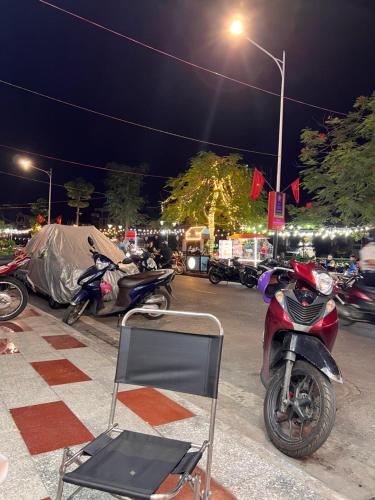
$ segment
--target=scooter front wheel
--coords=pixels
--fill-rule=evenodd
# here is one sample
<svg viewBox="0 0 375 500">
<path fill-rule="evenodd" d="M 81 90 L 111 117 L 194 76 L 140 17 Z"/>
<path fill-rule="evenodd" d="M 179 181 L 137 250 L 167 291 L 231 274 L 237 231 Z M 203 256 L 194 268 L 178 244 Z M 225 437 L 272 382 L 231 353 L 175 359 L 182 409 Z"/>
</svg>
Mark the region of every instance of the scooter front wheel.
<svg viewBox="0 0 375 500">
<path fill-rule="evenodd" d="M 264 416 L 267 433 L 274 445 L 283 453 L 294 458 L 300 458 L 310 455 L 323 445 L 328 437 L 334 424 L 336 411 L 336 402 L 334 390 L 328 378 L 313 366 L 305 361 L 297 361 L 293 367 L 289 391 L 289 403 L 284 411 L 281 409 L 284 375 L 284 369 L 279 370 L 269 384 L 264 403 Z"/>
<path fill-rule="evenodd" d="M 81 303 L 74 305 L 69 305 L 67 309 L 63 318 L 63 322 L 71 326 L 72 325 L 81 317 L 85 309 L 88 302 L 81 302 Z"/>
</svg>

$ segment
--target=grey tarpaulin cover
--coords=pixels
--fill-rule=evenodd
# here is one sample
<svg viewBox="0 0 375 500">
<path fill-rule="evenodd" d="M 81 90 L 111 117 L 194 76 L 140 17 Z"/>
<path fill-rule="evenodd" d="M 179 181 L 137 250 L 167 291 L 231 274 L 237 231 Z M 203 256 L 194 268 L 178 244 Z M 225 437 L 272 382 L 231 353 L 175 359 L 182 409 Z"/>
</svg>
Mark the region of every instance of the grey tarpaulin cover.
<svg viewBox="0 0 375 500">
<path fill-rule="evenodd" d="M 42 292 L 60 303 L 68 303 L 80 287 L 76 284 L 79 277 L 89 266 L 94 264 L 87 239 L 89 235 L 94 239 L 97 251 L 105 255 L 116 263 L 124 259 L 124 254 L 119 248 L 94 226 L 84 226 L 78 227 L 53 224 L 44 226 L 27 244 L 27 250 L 31 257 L 29 265 L 29 277 L 38 292 Z M 112 285 L 114 295 L 118 293 L 117 280 L 125 274 L 118 272 L 107 272 L 104 279 Z M 125 267 L 130 275 L 138 272 L 135 265 L 131 264 Z"/>
</svg>

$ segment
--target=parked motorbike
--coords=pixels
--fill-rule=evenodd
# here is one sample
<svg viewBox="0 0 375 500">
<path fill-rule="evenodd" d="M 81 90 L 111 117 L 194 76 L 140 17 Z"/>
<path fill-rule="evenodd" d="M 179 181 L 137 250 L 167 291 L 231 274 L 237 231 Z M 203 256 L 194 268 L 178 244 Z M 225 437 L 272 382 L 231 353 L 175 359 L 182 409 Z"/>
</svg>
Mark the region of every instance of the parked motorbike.
<svg viewBox="0 0 375 500">
<path fill-rule="evenodd" d="M 178 251 L 173 252 L 172 265 L 172 269 L 174 269 L 175 273 L 179 275 L 183 274 L 186 270 L 186 264 L 185 259 L 182 253 Z"/>
<path fill-rule="evenodd" d="M 143 250 L 140 255 L 134 254 L 130 255 L 126 262 L 133 262 L 138 268 L 140 272 L 154 271 L 158 269 L 158 267 L 154 258 L 154 255 L 147 251 L 148 250 Z"/>
<path fill-rule="evenodd" d="M 0 321 L 7 321 L 12 319 L 19 315 L 25 308 L 28 302 L 28 293 L 26 288 L 20 277 L 21 268 L 27 264 L 31 259 L 25 254 L 20 254 L 14 258 L 11 262 L 0 266 Z"/>
<path fill-rule="evenodd" d="M 257 285 L 260 277 L 263 273 L 281 264 L 279 262 L 272 259 L 269 259 L 262 261 L 256 266 L 248 265 L 244 265 L 240 276 L 242 285 L 243 284 L 249 288 L 252 288 Z"/>
<path fill-rule="evenodd" d="M 216 285 L 223 281 L 241 282 L 241 276 L 242 270 L 238 258 L 233 258 L 233 264 L 230 264 L 222 260 L 211 260 L 209 263 L 209 269 L 208 276 L 209 280 L 212 284 Z"/>
<path fill-rule="evenodd" d="M 121 271 L 121 266 L 113 262 L 107 257 L 97 252 L 93 239 L 89 236 L 88 241 L 94 262 L 93 266 L 89 267 L 78 279 L 78 284 L 82 287 L 73 298 L 62 321 L 70 325 L 74 324 L 88 306 L 91 313 L 96 316 L 120 315 L 135 307 L 150 309 L 150 313 L 145 316 L 149 319 L 156 319 L 162 316 L 162 311 L 170 308 L 171 282 L 175 276 L 173 270 L 151 271 L 133 275 L 127 275 L 119 279 L 118 283 L 119 291 L 117 298 L 108 302 L 104 302 L 104 296 L 112 291 L 112 286 L 103 280 L 104 274 L 108 271 Z"/>
<path fill-rule="evenodd" d="M 277 267 L 263 274 L 259 281 L 258 287 L 269 306 L 265 321 L 263 349 L 263 364 L 261 372 L 261 381 L 267 388 L 264 404 L 264 416 L 267 433 L 276 447 L 285 454 L 295 458 L 303 457 L 311 454 L 321 446 L 328 437 L 334 424 L 336 410 L 334 389 L 331 383 L 332 380 L 342 383 L 341 373 L 331 353 L 338 330 L 338 318 L 335 302 L 333 298 L 335 293 L 333 280 L 323 268 L 313 263 L 299 263 L 291 260 L 289 269 Z M 290 277 L 293 281 L 288 284 Z"/>
<path fill-rule="evenodd" d="M 336 303 L 339 317 L 341 322 L 345 325 L 349 325 L 358 322 L 362 322 L 375 323 L 375 287 L 365 286 L 363 283 L 363 278 L 361 274 L 352 274 L 354 275 L 344 276 L 338 283 L 338 290 Z"/>
</svg>

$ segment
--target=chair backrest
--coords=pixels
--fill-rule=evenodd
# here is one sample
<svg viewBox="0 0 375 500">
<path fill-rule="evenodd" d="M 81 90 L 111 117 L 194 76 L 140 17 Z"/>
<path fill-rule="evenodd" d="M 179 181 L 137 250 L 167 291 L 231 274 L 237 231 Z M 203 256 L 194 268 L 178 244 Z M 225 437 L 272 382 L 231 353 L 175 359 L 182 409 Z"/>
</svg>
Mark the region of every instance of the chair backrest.
<svg viewBox="0 0 375 500">
<path fill-rule="evenodd" d="M 149 386 L 213 398 L 217 399 L 223 335 L 215 335 L 197 334 L 123 326 L 121 332 L 115 380 L 116 383 L 125 383 L 143 386 Z"/>
</svg>

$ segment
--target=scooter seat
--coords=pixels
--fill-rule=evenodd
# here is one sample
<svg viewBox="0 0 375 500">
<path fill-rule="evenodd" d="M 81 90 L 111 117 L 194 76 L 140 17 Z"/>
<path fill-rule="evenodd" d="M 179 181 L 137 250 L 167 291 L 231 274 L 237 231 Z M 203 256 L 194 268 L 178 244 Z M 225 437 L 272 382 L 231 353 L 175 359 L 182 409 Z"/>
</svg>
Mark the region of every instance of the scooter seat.
<svg viewBox="0 0 375 500">
<path fill-rule="evenodd" d="M 133 275 L 125 276 L 118 281 L 119 288 L 133 288 L 137 286 L 149 283 L 154 281 L 160 278 L 165 276 L 167 273 L 163 269 L 159 271 L 150 271 Z"/>
</svg>

